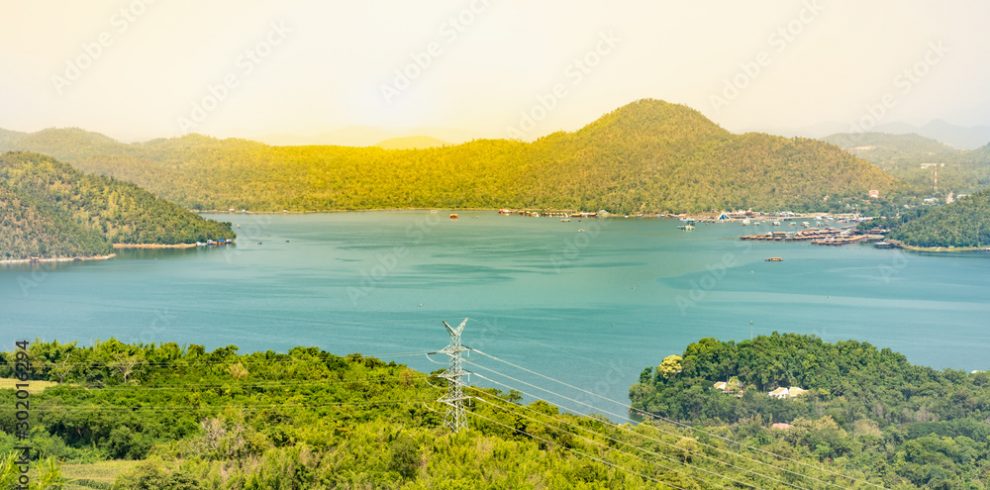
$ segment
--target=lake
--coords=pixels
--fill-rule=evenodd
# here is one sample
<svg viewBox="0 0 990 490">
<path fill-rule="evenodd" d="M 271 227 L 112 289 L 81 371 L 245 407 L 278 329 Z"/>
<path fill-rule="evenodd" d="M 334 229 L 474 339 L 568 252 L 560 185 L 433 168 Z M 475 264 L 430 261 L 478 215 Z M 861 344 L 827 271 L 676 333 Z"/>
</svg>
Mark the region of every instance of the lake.
<svg viewBox="0 0 990 490">
<path fill-rule="evenodd" d="M 737 236 L 770 228 L 735 224 L 699 224 L 694 232 L 679 231 L 677 221 L 650 219 L 576 220 L 500 216 L 493 212 L 460 212 L 460 220 L 449 220 L 446 212 L 409 211 L 297 215 L 212 215 L 235 224 L 239 237 L 236 248 L 169 251 L 125 251 L 112 261 L 33 267 L 0 268 L 0 338 L 8 351 L 16 338 L 88 342 L 113 336 L 125 342 L 174 342 L 212 347 L 237 344 L 242 352 L 314 345 L 339 354 L 362 352 L 430 371 L 440 368 L 423 354 L 444 347 L 449 339 L 440 323 L 470 317 L 463 343 L 550 376 L 623 401 L 641 371 L 703 336 L 737 340 L 775 331 L 816 334 L 826 340 L 860 339 L 904 353 L 914 363 L 969 370 L 990 368 L 990 258 L 983 256 L 928 256 L 862 246 L 823 247 L 802 243 L 760 243 L 739 241 Z M 476 355 L 472 361 L 573 398 L 576 392 Z M 595 398 L 581 397 L 582 402 L 618 410 Z M 765 262 L 770 255 L 784 257 L 783 263 Z M 584 412 L 585 406 L 565 403 Z M 467 368 L 494 375 L 469 364 Z"/>
</svg>

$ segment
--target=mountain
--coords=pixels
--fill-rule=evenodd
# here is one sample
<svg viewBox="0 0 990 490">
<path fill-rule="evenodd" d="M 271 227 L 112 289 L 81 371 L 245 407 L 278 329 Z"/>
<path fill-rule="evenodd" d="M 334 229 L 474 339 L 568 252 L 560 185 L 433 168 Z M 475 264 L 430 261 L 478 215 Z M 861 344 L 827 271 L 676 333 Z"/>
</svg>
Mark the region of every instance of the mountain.
<svg viewBox="0 0 990 490">
<path fill-rule="evenodd" d="M 447 145 L 447 143 L 439 139 L 428 136 L 408 136 L 391 138 L 379 142 L 376 146 L 385 149 L 397 149 L 401 150 L 412 149 L 419 149 L 439 147 Z"/>
<path fill-rule="evenodd" d="M 466 142 L 479 137 L 476 133 L 467 130 L 437 127 L 401 128 L 388 129 L 370 126 L 350 126 L 324 131 L 300 133 L 277 133 L 259 134 L 250 138 L 274 146 L 318 145 L 325 146 L 375 146 L 386 140 L 397 138 L 403 138 L 409 135 L 421 135 L 425 137 L 441 141 L 445 144 Z"/>
<path fill-rule="evenodd" d="M 800 138 L 786 138 L 757 133 L 737 135 L 724 130 L 693 109 L 656 100 L 640 100 L 613 111 L 575 132 L 557 132 L 530 143 L 511 140 L 477 140 L 454 146 L 397 151 L 371 147 L 313 146 L 274 147 L 245 140 L 220 140 L 197 135 L 126 145 L 92 133 L 69 130 L 31 134 L 13 146 L 53 155 L 86 171 L 109 175 L 141 185 L 164 198 L 198 209 L 323 210 L 391 208 L 522 208 L 603 209 L 615 212 L 705 211 L 729 208 L 815 209 L 825 196 L 864 196 L 869 189 L 891 190 L 899 184 L 878 168 L 823 142 Z"/>
<path fill-rule="evenodd" d="M 31 258 L 65 258 L 103 255 L 110 252 L 113 244 L 175 244 L 235 237 L 229 224 L 204 219 L 176 205 L 157 198 L 132 184 L 120 182 L 108 177 L 84 175 L 67 165 L 45 156 L 29 153 L 7 153 L 0 156 L 0 260 L 21 260 Z"/>
<path fill-rule="evenodd" d="M 990 143 L 990 126 L 985 125 L 968 127 L 956 125 L 943 120 L 936 119 L 921 126 L 902 122 L 891 122 L 876 125 L 870 128 L 870 132 L 897 135 L 915 135 L 945 143 L 955 149 L 967 150 L 976 148 Z M 834 122 L 824 122 L 813 125 L 797 128 L 775 128 L 774 132 L 778 134 L 800 136 L 804 136 L 821 139 L 833 134 L 849 132 L 855 126 L 848 123 Z"/>
<path fill-rule="evenodd" d="M 0 128 L 0 148 L 10 146 L 15 144 L 27 135 L 25 133 L 7 130 Z"/>
<path fill-rule="evenodd" d="M 956 125 L 940 119 L 930 121 L 921 127 L 904 126 L 898 131 L 893 131 L 894 127 L 888 128 L 882 125 L 876 129 L 887 132 L 914 132 L 933 139 L 944 142 L 956 148 L 963 149 L 973 149 L 990 143 L 990 126 L 975 126 L 969 127 Z"/>
<path fill-rule="evenodd" d="M 976 247 L 981 248 L 990 246 L 990 190 L 985 190 L 960 199 L 950 204 L 932 209 L 893 228 L 888 236 L 909 246 L 930 248 L 935 247 Z"/>
<path fill-rule="evenodd" d="M 894 134 L 870 132 L 866 133 L 837 133 L 824 138 L 827 142 L 834 144 L 859 157 L 869 161 L 921 191 L 934 191 L 935 164 L 938 164 L 938 193 L 957 192 L 971 192 L 990 185 L 990 145 L 974 150 L 960 150 L 933 139 L 916 134 Z"/>
</svg>

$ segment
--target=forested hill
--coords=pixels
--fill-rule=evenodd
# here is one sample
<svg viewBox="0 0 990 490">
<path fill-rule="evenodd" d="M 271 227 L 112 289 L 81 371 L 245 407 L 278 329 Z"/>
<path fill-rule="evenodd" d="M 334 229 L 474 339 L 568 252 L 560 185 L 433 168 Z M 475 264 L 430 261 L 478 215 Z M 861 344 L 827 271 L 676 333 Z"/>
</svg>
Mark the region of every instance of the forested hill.
<svg viewBox="0 0 990 490">
<path fill-rule="evenodd" d="M 870 189 L 891 190 L 896 181 L 874 166 L 823 142 L 806 139 L 791 139 L 761 134 L 732 135 L 689 107 L 653 100 L 641 100 L 617 109 L 576 132 L 552 134 L 531 143 L 499 139 L 474 141 L 459 145 L 408 150 L 330 146 L 275 147 L 244 140 L 221 140 L 195 135 L 125 145 L 104 136 L 75 129 L 48 130 L 0 141 L 0 146 L 49 153 L 85 171 L 109 175 L 138 184 L 161 197 L 198 209 L 247 209 L 259 211 L 432 207 L 437 208 L 526 208 L 604 209 L 616 212 L 693 211 L 733 208 L 790 209 L 815 209 L 825 196 L 864 195 Z"/>
<path fill-rule="evenodd" d="M 935 208 L 894 227 L 889 237 L 911 246 L 922 247 L 990 247 L 990 190 L 985 190 L 960 199 L 953 203 Z"/>
<path fill-rule="evenodd" d="M 861 158 L 874 163 L 892 175 L 912 185 L 920 191 L 932 192 L 934 187 L 932 164 L 938 164 L 939 191 L 945 193 L 950 192 L 970 192 L 990 186 L 990 145 L 972 150 L 959 150 L 935 140 L 915 134 L 893 134 L 866 132 L 862 133 L 841 133 L 825 137 L 824 141 L 834 144 Z"/>
<path fill-rule="evenodd" d="M 190 243 L 209 239 L 234 238 L 229 224 L 204 219 L 185 209 L 156 197 L 132 184 L 120 182 L 108 177 L 85 175 L 67 165 L 38 154 L 13 152 L 0 155 L 0 260 L 13 260 L 33 258 L 80 257 L 108 254 L 114 243 L 143 243 L 166 244 Z"/>
<path fill-rule="evenodd" d="M 833 467 L 851 463 L 873 475 L 882 475 L 885 488 L 982 489 L 990 482 L 990 374 L 940 370 L 910 364 L 904 355 L 852 340 L 829 344 L 816 337 L 777 333 L 739 342 L 725 342 L 709 338 L 689 345 L 681 355 L 672 355 L 642 372 L 640 382 L 632 387 L 630 393 L 634 408 L 662 417 L 715 425 L 733 424 L 740 433 L 758 427 L 758 421 L 775 422 L 778 433 L 793 444 L 810 448 L 818 459 Z M 808 390 L 792 398 L 776 399 L 768 395 L 773 389 L 794 387 Z"/>
</svg>

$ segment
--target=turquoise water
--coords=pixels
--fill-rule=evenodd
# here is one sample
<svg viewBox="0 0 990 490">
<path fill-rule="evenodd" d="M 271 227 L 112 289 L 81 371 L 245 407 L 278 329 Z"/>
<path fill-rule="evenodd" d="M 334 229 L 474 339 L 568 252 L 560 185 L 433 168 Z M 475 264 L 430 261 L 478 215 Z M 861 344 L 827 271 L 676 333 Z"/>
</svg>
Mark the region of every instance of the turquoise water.
<svg viewBox="0 0 990 490">
<path fill-rule="evenodd" d="M 641 370 L 700 338 L 741 339 L 777 330 L 815 334 L 827 340 L 860 339 L 904 353 L 915 363 L 972 370 L 990 368 L 990 258 L 983 256 L 924 256 L 862 246 L 822 247 L 800 244 L 739 242 L 738 235 L 767 229 L 729 224 L 700 224 L 695 232 L 678 231 L 676 221 L 621 219 L 562 222 L 553 218 L 502 217 L 490 212 L 462 213 L 458 221 L 447 220 L 447 213 L 411 212 L 373 212 L 313 215 L 218 215 L 238 225 L 239 244 L 231 249 L 126 252 L 111 261 L 49 267 L 0 269 L 0 339 L 6 346 L 21 337 L 89 342 L 114 336 L 124 341 L 197 343 L 212 347 L 235 344 L 243 351 L 284 350 L 296 345 L 315 345 L 336 353 L 363 352 L 428 370 L 440 368 L 419 353 L 444 347 L 448 338 L 439 321 L 471 318 L 464 336 L 465 344 L 622 401 Z M 551 387 L 547 381 L 488 361 L 486 365 L 537 385 Z M 783 256 L 784 263 L 766 263 L 768 256 Z"/>
</svg>

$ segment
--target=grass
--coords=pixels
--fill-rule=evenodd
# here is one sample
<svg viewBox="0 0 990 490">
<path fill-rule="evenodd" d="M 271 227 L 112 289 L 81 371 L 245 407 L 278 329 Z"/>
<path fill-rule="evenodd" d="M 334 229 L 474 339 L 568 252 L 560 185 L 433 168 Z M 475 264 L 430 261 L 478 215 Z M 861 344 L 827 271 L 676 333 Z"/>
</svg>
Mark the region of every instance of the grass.
<svg viewBox="0 0 990 490">
<path fill-rule="evenodd" d="M 63 490 L 76 490 L 109 489 L 118 476 L 133 469 L 144 462 L 142 461 L 120 460 L 111 460 L 93 463 L 75 464 L 62 464 L 60 468 L 63 476 L 68 483 Z"/>
<path fill-rule="evenodd" d="M 27 382 L 30 386 L 26 390 L 31 393 L 39 393 L 50 387 L 58 385 L 58 382 L 35 380 L 31 380 Z M 8 389 L 12 390 L 16 389 L 16 384 L 21 383 L 22 382 L 14 378 L 0 378 L 0 389 Z"/>
</svg>

